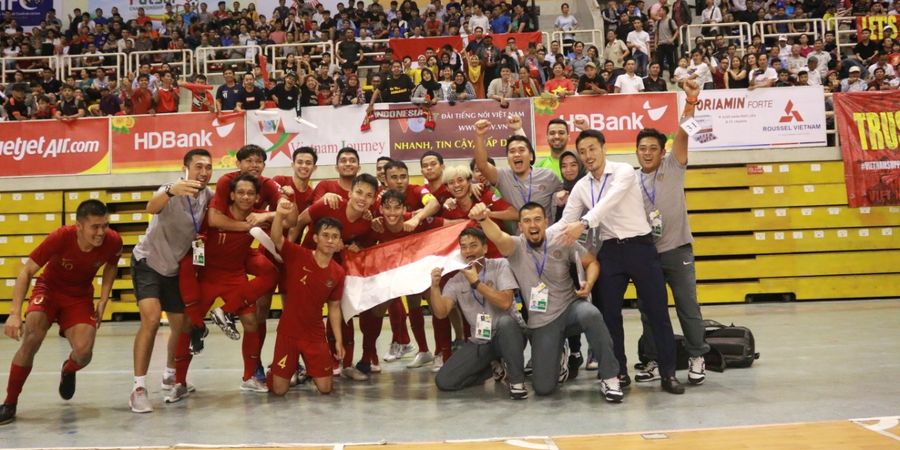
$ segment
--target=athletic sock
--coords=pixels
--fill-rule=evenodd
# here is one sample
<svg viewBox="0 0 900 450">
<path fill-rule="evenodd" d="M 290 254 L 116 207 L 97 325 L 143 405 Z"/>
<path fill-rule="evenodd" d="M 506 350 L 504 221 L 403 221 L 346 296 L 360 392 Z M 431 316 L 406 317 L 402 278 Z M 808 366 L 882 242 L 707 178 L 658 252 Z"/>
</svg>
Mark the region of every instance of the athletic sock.
<svg viewBox="0 0 900 450">
<path fill-rule="evenodd" d="M 389 318 L 392 334 L 392 341 L 404 345 L 409 344 L 410 338 L 406 324 L 406 320 L 407 316 L 406 311 L 401 300 L 398 299 L 393 301 L 389 305 Z"/>
<path fill-rule="evenodd" d="M 442 354 L 444 361 L 448 360 L 451 352 L 451 337 L 452 327 L 449 318 L 439 319 L 432 315 L 432 320 L 436 344 L 435 349 L 435 358 Z"/>
<path fill-rule="evenodd" d="M 164 378 L 169 378 L 174 377 L 176 373 L 176 369 L 167 367 L 164 370 Z M 176 348 L 176 352 L 177 354 L 177 350 Z"/>
<path fill-rule="evenodd" d="M 428 352 L 429 350 L 425 331 L 424 316 L 421 308 L 410 308 L 408 316 L 409 318 L 410 324 L 419 352 Z"/>
<path fill-rule="evenodd" d="M 66 373 L 74 373 L 78 371 L 85 366 L 79 364 L 71 358 L 71 354 L 65 362 L 61 370 Z"/>
<path fill-rule="evenodd" d="M 176 350 L 174 375 L 176 383 L 179 383 L 186 387 L 187 385 L 186 377 L 192 358 L 190 351 L 190 333 L 181 333 L 178 338 Z M 170 369 L 166 368 L 167 376 Z"/>
<path fill-rule="evenodd" d="M 139 389 L 137 388 L 142 388 L 146 389 L 146 375 L 144 376 L 135 376 L 134 379 L 133 387 L 133 391 Z"/>
<path fill-rule="evenodd" d="M 32 367 L 23 367 L 11 362 L 10 372 L 7 389 L 7 396 L 4 403 L 13 405 L 17 404 L 18 397 L 21 392 L 26 380 L 32 369 Z"/>
<path fill-rule="evenodd" d="M 363 353 L 361 359 L 363 363 L 377 364 L 378 362 L 376 345 L 378 337 L 380 336 L 383 324 L 383 317 L 379 317 L 370 311 L 366 311 L 360 315 L 360 327 L 363 338 Z"/>
<path fill-rule="evenodd" d="M 259 339 L 260 335 L 258 331 L 251 332 L 244 330 L 242 344 L 242 355 L 244 363 L 244 371 L 242 380 L 246 381 L 253 376 L 260 362 L 259 343 Z"/>
<path fill-rule="evenodd" d="M 262 350 L 266 337 L 267 332 L 266 321 L 264 320 L 258 322 L 256 331 L 258 342 L 258 349 L 257 354 L 258 356 L 262 354 Z"/>
</svg>

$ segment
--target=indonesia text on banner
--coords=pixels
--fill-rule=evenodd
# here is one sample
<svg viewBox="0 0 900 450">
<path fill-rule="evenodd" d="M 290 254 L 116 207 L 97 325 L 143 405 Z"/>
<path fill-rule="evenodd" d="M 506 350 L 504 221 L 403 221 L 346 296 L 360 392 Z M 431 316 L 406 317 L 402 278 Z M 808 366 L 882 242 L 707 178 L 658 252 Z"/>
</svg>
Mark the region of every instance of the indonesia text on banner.
<svg viewBox="0 0 900 450">
<path fill-rule="evenodd" d="M 86 118 L 76 120 L 58 121 L 54 120 L 17 122 L 0 122 L 0 176 L 74 175 L 79 174 L 109 174 L 109 139 L 108 120 L 104 118 Z"/>
<path fill-rule="evenodd" d="M 835 94 L 834 99 L 837 124 L 843 158 L 849 207 L 893 205 L 900 205 L 900 91 L 879 91 L 874 92 Z"/>
<path fill-rule="evenodd" d="M 345 320 L 393 298 L 420 293 L 428 289 L 431 284 L 431 271 L 437 267 L 442 267 L 444 274 L 457 270 L 465 266 L 459 254 L 458 238 L 463 229 L 470 225 L 468 221 L 420 233 L 370 248 L 357 253 L 345 253 L 344 264 L 346 275 L 342 303 L 342 312 Z"/>
<path fill-rule="evenodd" d="M 539 152 L 545 154 L 549 152 L 547 141 L 547 127 L 550 121 L 557 118 L 565 120 L 569 127 L 569 148 L 573 148 L 578 134 L 573 124 L 576 119 L 583 118 L 587 120 L 590 128 L 602 131 L 606 139 L 606 148 L 609 153 L 633 153 L 635 148 L 635 139 L 639 131 L 645 128 L 654 128 L 667 135 L 674 135 L 678 125 L 678 115 L 676 103 L 676 95 L 672 93 L 649 93 L 645 94 L 622 94 L 599 96 L 574 96 L 558 100 L 549 96 L 533 98 L 535 143 Z"/>
<path fill-rule="evenodd" d="M 184 154 L 192 149 L 201 148 L 209 150 L 213 156 L 213 168 L 233 168 L 235 164 L 234 154 L 244 144 L 245 138 L 243 113 L 225 113 L 218 115 L 211 113 L 180 113 L 133 116 L 116 116 L 110 119 L 112 131 L 112 169 L 114 173 L 144 172 L 177 170 L 181 168 Z"/>
<path fill-rule="evenodd" d="M 475 133 L 473 124 L 480 119 L 488 119 L 492 124 L 488 142 L 488 150 L 491 157 L 505 157 L 506 153 L 505 148 L 506 140 L 511 134 L 506 124 L 508 115 L 520 116 L 526 135 L 532 136 L 532 115 L 529 99 L 509 99 L 509 108 L 501 108 L 499 103 L 493 100 L 476 100 L 452 104 L 441 102 L 431 108 L 436 123 L 433 131 L 425 128 L 425 119 L 419 118 L 390 120 L 390 156 L 395 159 L 418 161 L 425 151 L 432 150 L 441 153 L 444 158 L 471 158 L 473 154 Z M 409 104 L 392 105 L 392 108 L 409 108 Z"/>
<path fill-rule="evenodd" d="M 826 145 L 826 126 L 824 101 L 821 87 L 794 87 L 790 88 L 764 88 L 752 90 L 741 89 L 719 90 L 705 90 L 701 92 L 694 116 L 701 127 L 689 142 L 689 149 L 693 151 L 747 149 L 787 147 L 810 147 Z M 679 104 L 683 104 L 684 94 L 679 92 Z"/>
<path fill-rule="evenodd" d="M 290 165 L 292 152 L 300 146 L 311 146 L 317 151 L 319 165 L 334 165 L 338 151 L 344 147 L 351 146 L 359 152 L 361 163 L 375 163 L 378 157 L 389 155 L 388 123 L 384 120 L 376 120 L 371 123 L 371 130 L 364 132 L 359 131 L 366 114 L 366 107 L 359 105 L 348 105 L 339 107 L 327 106 L 306 107 L 302 109 L 302 120 L 298 120 L 295 112 L 275 109 L 247 111 L 247 143 L 261 146 L 269 155 L 267 165 L 273 167 L 285 167 Z"/>
</svg>

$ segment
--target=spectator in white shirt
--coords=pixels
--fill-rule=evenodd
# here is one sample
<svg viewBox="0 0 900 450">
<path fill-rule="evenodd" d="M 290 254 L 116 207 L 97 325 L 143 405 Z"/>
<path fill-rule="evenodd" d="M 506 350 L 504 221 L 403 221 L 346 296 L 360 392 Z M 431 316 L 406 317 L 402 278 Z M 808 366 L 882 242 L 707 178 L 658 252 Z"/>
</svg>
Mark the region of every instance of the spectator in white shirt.
<svg viewBox="0 0 900 450">
<path fill-rule="evenodd" d="M 490 25 L 490 21 L 488 17 L 484 14 L 482 8 L 480 4 L 476 3 L 474 6 L 474 11 L 472 15 L 469 19 L 469 29 L 474 31 L 478 26 L 484 30 L 491 30 Z"/>
<path fill-rule="evenodd" d="M 626 38 L 626 43 L 631 52 L 636 64 L 636 72 L 642 76 L 646 75 L 650 52 L 649 48 L 650 44 L 650 37 L 648 33 L 643 30 L 643 25 L 640 19 L 633 19 L 634 31 L 629 32 Z"/>
<path fill-rule="evenodd" d="M 711 71 L 708 64 L 704 62 L 702 52 L 698 50 L 694 50 L 692 53 L 692 58 L 688 70 L 688 79 L 693 80 L 703 89 L 713 89 L 714 87 Z"/>
<path fill-rule="evenodd" d="M 852 66 L 849 70 L 848 78 L 841 80 L 840 87 L 840 93 L 857 92 L 865 92 L 868 88 L 867 83 L 861 79 L 861 69 L 857 66 Z"/>
<path fill-rule="evenodd" d="M 706 0 L 706 7 L 701 14 L 702 23 L 707 25 L 714 24 L 722 23 L 722 17 L 721 10 L 715 5 L 713 0 Z M 711 27 L 709 28 L 705 28 L 701 31 L 704 36 L 708 36 L 719 33 L 719 27 Z"/>
<path fill-rule="evenodd" d="M 884 69 L 886 78 L 892 79 L 896 76 L 896 72 L 894 68 L 888 61 L 888 56 L 885 52 L 878 55 L 878 61 L 868 67 L 867 72 L 868 73 L 873 75 L 876 68 L 880 68 Z"/>
<path fill-rule="evenodd" d="M 642 78 L 636 75 L 635 72 L 636 63 L 634 58 L 628 57 L 625 61 L 625 73 L 616 78 L 615 85 L 615 93 L 638 93 L 643 91 L 644 87 Z"/>
<path fill-rule="evenodd" d="M 799 73 L 799 71 L 807 65 L 807 58 L 803 57 L 800 53 L 800 44 L 794 44 L 791 48 L 791 53 L 786 59 L 787 65 L 786 67 L 792 77 L 796 79 Z"/>
<path fill-rule="evenodd" d="M 574 43 L 575 39 L 574 33 L 564 33 L 567 31 L 571 31 L 577 29 L 577 20 L 574 15 L 569 14 L 570 10 L 570 7 L 568 3 L 563 3 L 561 6 L 561 10 L 562 14 L 557 17 L 554 23 L 554 28 L 558 31 L 563 31 L 563 42 L 566 47 L 570 46 Z"/>
<path fill-rule="evenodd" d="M 798 76 L 799 77 L 804 71 L 807 72 L 807 83 L 800 83 L 801 85 L 820 86 L 822 85 L 822 78 L 818 69 L 818 59 L 814 57 L 809 57 L 807 60 L 807 66 L 800 69 Z"/>
<path fill-rule="evenodd" d="M 761 87 L 772 87 L 777 79 L 777 73 L 775 69 L 768 66 L 768 57 L 764 54 L 760 54 L 758 57 L 758 68 L 750 73 L 750 80 L 748 89 L 751 90 Z"/>
<path fill-rule="evenodd" d="M 817 70 L 819 73 L 819 79 L 825 79 L 828 69 L 828 64 L 831 60 L 831 56 L 830 53 L 823 51 L 824 47 L 824 42 L 820 39 L 816 39 L 813 46 L 814 51 L 807 55 L 807 60 L 814 57 L 817 61 Z"/>
</svg>

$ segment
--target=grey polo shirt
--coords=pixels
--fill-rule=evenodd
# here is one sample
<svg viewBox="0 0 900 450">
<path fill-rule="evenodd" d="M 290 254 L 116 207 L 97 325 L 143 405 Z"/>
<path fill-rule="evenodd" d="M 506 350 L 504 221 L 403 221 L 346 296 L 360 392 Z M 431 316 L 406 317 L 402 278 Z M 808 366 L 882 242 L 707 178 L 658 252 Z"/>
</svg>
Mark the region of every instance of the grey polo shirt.
<svg viewBox="0 0 900 450">
<path fill-rule="evenodd" d="M 146 259 L 147 265 L 161 275 L 166 276 L 173 276 L 177 275 L 181 258 L 190 250 L 192 241 L 196 238 L 199 227 L 203 220 L 213 192 L 207 187 L 195 197 L 176 196 L 171 198 L 163 209 L 152 217 L 147 230 L 133 250 L 133 255 L 136 260 Z M 157 193 L 165 191 L 167 184 L 158 188 Z"/>
</svg>

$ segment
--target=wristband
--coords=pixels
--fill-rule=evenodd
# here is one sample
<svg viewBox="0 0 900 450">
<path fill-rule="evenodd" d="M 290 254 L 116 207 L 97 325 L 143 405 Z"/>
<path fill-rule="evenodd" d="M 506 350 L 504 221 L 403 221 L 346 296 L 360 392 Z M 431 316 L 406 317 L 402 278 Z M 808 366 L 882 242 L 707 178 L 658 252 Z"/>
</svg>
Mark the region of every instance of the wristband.
<svg viewBox="0 0 900 450">
<path fill-rule="evenodd" d="M 174 197 L 176 195 L 172 193 L 171 190 L 172 185 L 168 185 L 165 190 L 165 194 L 170 198 Z"/>
<path fill-rule="evenodd" d="M 686 103 L 690 105 L 697 105 L 699 102 L 698 98 L 696 97 L 686 97 Z"/>
<path fill-rule="evenodd" d="M 476 290 L 481 283 L 480 280 L 476 280 L 475 282 L 471 283 L 470 282 L 470 286 L 473 291 Z"/>
</svg>

